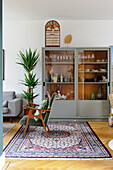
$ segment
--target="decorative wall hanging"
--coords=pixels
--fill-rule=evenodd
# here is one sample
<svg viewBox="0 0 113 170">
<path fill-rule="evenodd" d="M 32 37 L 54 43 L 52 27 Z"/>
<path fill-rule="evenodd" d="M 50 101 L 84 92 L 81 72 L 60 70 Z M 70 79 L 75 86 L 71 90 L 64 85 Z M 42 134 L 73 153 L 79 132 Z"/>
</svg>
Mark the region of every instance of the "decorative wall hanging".
<svg viewBox="0 0 113 170">
<path fill-rule="evenodd" d="M 60 47 L 60 26 L 58 22 L 54 20 L 51 20 L 47 22 L 45 26 L 45 47 Z"/>
<path fill-rule="evenodd" d="M 72 36 L 73 35 L 70 34 L 66 35 L 64 39 L 64 43 L 67 44 L 68 47 L 68 44 L 70 44 L 72 40 Z"/>
</svg>

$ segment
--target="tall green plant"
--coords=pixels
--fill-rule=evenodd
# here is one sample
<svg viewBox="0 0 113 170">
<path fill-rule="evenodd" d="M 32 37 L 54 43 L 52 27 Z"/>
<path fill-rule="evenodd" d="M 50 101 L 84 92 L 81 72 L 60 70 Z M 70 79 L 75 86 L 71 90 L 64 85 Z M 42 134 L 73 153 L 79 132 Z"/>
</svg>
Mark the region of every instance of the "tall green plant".
<svg viewBox="0 0 113 170">
<path fill-rule="evenodd" d="M 36 79 L 36 74 L 33 75 L 33 72 L 32 72 L 30 77 L 25 74 L 24 73 L 25 79 L 26 80 L 21 80 L 21 84 L 22 84 L 26 86 L 31 88 L 35 88 L 35 86 L 40 85 L 39 78 Z"/>
<path fill-rule="evenodd" d="M 19 51 L 18 57 L 19 55 L 20 62 L 18 62 L 16 63 L 22 65 L 24 69 L 25 69 L 27 73 L 30 73 L 33 69 L 34 71 L 35 66 L 36 67 L 38 60 L 40 54 L 38 52 L 37 54 L 37 49 L 35 49 L 32 53 L 31 48 L 29 48 L 28 52 L 27 49 L 26 49 L 25 53 L 21 51 Z"/>
<path fill-rule="evenodd" d="M 33 75 L 33 71 L 35 68 L 37 64 L 39 56 L 40 55 L 39 52 L 38 53 L 36 48 L 32 53 L 32 51 L 30 47 L 28 51 L 26 48 L 25 52 L 23 51 L 19 51 L 18 55 L 19 59 L 19 62 L 15 62 L 20 65 L 24 68 L 28 75 L 24 74 L 25 76 L 25 80 L 21 81 L 21 85 L 22 84 L 28 87 L 28 90 L 27 91 L 23 91 L 23 94 L 22 94 L 25 99 L 29 102 L 33 102 L 33 98 L 37 97 L 40 94 L 36 94 L 36 96 L 33 92 L 33 88 L 35 88 L 38 84 L 39 86 L 39 78 L 36 79 L 36 74 Z M 32 70 L 32 74 L 31 72 Z"/>
</svg>

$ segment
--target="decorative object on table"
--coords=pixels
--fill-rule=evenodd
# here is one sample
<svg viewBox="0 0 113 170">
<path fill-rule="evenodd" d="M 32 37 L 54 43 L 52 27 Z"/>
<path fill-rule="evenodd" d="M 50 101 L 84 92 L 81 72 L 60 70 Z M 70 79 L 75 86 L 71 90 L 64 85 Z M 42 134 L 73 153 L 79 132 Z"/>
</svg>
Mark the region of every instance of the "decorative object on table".
<svg viewBox="0 0 113 170">
<path fill-rule="evenodd" d="M 110 113 L 110 116 L 108 118 L 108 122 L 110 127 L 113 127 L 113 113 Z"/>
<path fill-rule="evenodd" d="M 39 78 L 36 78 L 36 74 L 35 74 L 32 72 L 30 71 L 33 71 L 35 68 L 37 64 L 39 56 L 40 55 L 38 51 L 37 53 L 37 49 L 33 51 L 32 51 L 30 47 L 28 51 L 26 48 L 25 52 L 23 51 L 19 51 L 18 55 L 19 57 L 20 62 L 15 62 L 18 64 L 22 66 L 23 66 L 23 67 L 27 73 L 27 74 L 28 75 L 24 74 L 25 76 L 25 80 L 23 81 L 22 79 L 21 84 L 22 84 L 28 87 L 28 90 L 27 91 L 23 90 L 23 94 L 22 94 L 23 96 L 27 101 L 27 105 L 29 105 L 28 103 L 31 102 L 33 102 L 33 98 L 37 97 L 39 94 L 34 95 L 33 90 L 36 86 L 40 84 L 39 82 Z"/>
<path fill-rule="evenodd" d="M 103 99 L 102 86 L 103 85 L 99 85 L 99 89 L 97 94 L 97 98 L 98 100 L 102 100 Z"/>
<path fill-rule="evenodd" d="M 45 47 L 60 47 L 60 25 L 57 21 L 53 20 L 51 20 L 47 22 L 45 26 Z"/>
<path fill-rule="evenodd" d="M 95 100 L 96 98 L 95 92 L 91 92 L 90 95 L 90 100 Z"/>
<path fill-rule="evenodd" d="M 55 159 L 53 158 L 59 159 L 73 159 L 103 159 L 112 158 L 111 154 L 109 152 L 102 142 L 100 140 L 91 127 L 87 122 L 71 121 L 58 121 L 54 122 L 50 122 L 48 123 L 50 131 L 48 132 L 49 136 L 47 139 L 46 134 L 43 127 L 39 127 L 31 126 L 30 125 L 29 130 L 26 134 L 25 138 L 22 138 L 23 131 L 25 126 L 21 126 L 17 133 L 14 136 L 5 148 L 4 150 L 6 159 L 7 158 L 19 158 L 19 159 L 23 158 L 46 159 Z"/>
<path fill-rule="evenodd" d="M 16 124 L 3 124 L 3 136 L 5 136 L 15 125 Z"/>
<path fill-rule="evenodd" d="M 71 34 L 67 34 L 69 35 L 66 35 L 64 39 L 64 43 L 68 45 L 67 46 L 71 43 L 72 39 L 72 35 Z"/>
</svg>

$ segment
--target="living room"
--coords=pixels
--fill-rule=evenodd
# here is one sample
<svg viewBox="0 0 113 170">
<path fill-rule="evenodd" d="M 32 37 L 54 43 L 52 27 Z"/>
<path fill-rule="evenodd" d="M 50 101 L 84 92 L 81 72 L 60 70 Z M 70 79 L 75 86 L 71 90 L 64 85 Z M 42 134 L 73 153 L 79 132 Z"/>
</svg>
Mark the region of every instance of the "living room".
<svg viewBox="0 0 113 170">
<path fill-rule="evenodd" d="M 113 8 L 112 6 L 113 2 L 110 0 L 105 2 L 101 1 L 95 1 L 91 2 L 88 0 L 83 1 L 81 0 L 66 2 L 63 0 L 54 2 L 50 0 L 48 1 L 38 1 L 34 0 L 24 1 L 5 0 L 3 3 L 3 43 L 2 47 L 5 51 L 5 77 L 3 81 L 3 91 L 15 91 L 17 96 L 21 96 L 22 91 L 28 89 L 19 82 L 24 79 L 25 70 L 21 66 L 17 64 L 19 51 L 22 50 L 25 52 L 25 50 L 31 48 L 32 50 L 36 49 L 40 54 L 39 59 L 37 65 L 34 70 L 34 72 L 39 79 L 40 83 L 34 90 L 35 93 L 39 93 L 39 96 L 32 101 L 37 104 L 40 104 L 44 98 L 43 93 L 44 93 L 43 82 L 43 60 L 42 47 L 45 47 L 45 26 L 48 21 L 53 20 L 57 21 L 60 26 L 60 48 L 73 48 L 74 50 L 78 48 L 85 48 L 89 49 L 94 48 L 102 48 L 109 49 L 109 47 L 113 45 L 113 19 L 112 14 Z M 90 160 L 90 164 L 88 160 L 67 160 L 69 161 L 61 160 L 43 160 L 43 159 L 39 161 L 31 160 L 31 169 L 36 169 L 40 168 L 47 169 L 59 169 L 57 168 L 66 169 L 73 169 L 80 168 L 78 169 L 86 168 L 93 169 L 93 167 L 97 166 L 97 169 L 107 168 L 108 169 L 112 168 L 112 159 L 108 160 Z M 113 151 L 109 148 L 108 144 L 111 139 L 113 139 L 113 129 L 108 126 L 108 114 L 106 119 L 99 122 L 101 120 L 99 119 L 90 123 L 92 129 L 96 132 L 98 136 L 110 153 L 113 156 Z M 23 168 L 30 169 L 29 160 L 27 159 L 19 161 L 18 158 L 15 162 L 15 160 L 6 159 L 5 169 Z M 14 118 L 12 124 L 17 124 L 14 128 L 9 131 L 9 133 L 4 136 L 4 142 L 3 146 L 5 147 L 19 128 L 20 126 L 19 121 L 24 113 L 22 113 L 20 118 Z M 64 41 L 65 36 L 70 34 L 72 36 L 72 40 L 70 44 L 65 44 Z M 75 118 L 71 117 L 70 116 L 70 120 L 77 120 L 75 115 Z M 5 120 L 4 123 L 10 123 L 10 121 Z M 69 117 L 65 118 L 64 119 L 66 122 Z M 89 119 L 85 119 L 85 121 L 89 121 Z M 81 117 L 80 121 L 84 120 Z M 92 113 L 95 112 L 93 108 Z M 13 167 L 16 162 L 18 163 Z M 105 165 L 102 165 L 104 161 Z M 60 120 L 63 121 L 63 118 Z M 1 143 L 2 146 L 2 140 Z"/>
</svg>

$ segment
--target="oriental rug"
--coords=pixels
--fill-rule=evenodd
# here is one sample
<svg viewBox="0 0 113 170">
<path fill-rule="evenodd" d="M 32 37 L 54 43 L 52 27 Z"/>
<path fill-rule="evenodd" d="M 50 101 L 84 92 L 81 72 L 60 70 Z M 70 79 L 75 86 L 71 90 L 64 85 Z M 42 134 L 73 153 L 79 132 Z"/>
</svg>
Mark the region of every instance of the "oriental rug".
<svg viewBox="0 0 113 170">
<path fill-rule="evenodd" d="M 23 131 L 25 126 L 21 126 L 20 128 L 11 140 L 8 145 L 4 148 L 6 158 L 22 158 L 49 159 L 102 159 L 111 158 L 111 154 L 109 152 L 100 140 L 88 123 L 88 122 L 67 121 L 61 122 L 49 122 L 48 125 L 50 129 L 49 136 L 47 138 L 43 127 L 30 127 L 24 138 L 22 138 Z"/>
</svg>

